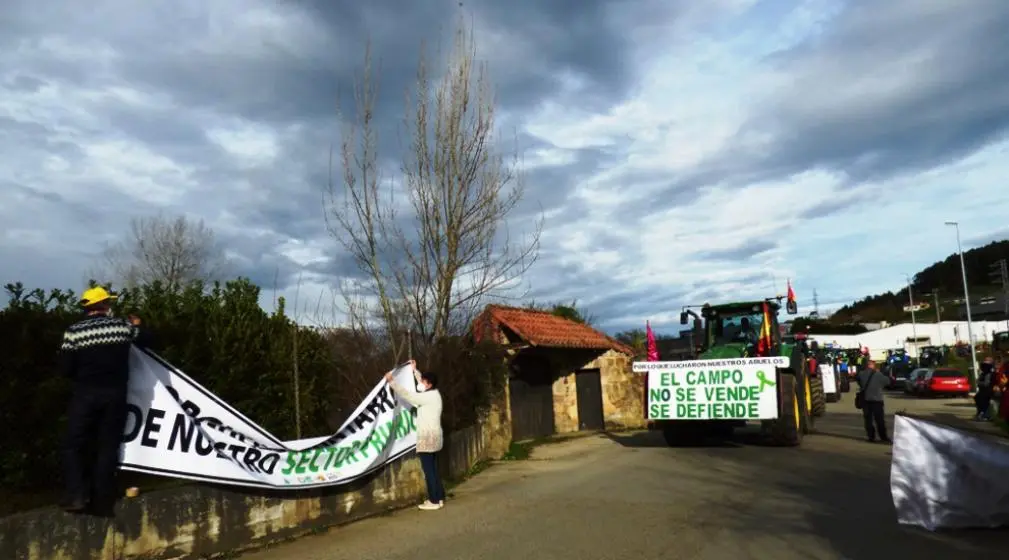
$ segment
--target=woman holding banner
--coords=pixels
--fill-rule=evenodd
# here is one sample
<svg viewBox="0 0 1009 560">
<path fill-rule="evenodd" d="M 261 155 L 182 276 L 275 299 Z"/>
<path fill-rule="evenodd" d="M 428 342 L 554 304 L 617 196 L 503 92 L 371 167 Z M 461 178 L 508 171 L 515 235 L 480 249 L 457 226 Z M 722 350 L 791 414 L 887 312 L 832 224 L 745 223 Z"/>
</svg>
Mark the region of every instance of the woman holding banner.
<svg viewBox="0 0 1009 560">
<path fill-rule="evenodd" d="M 433 372 L 421 373 L 414 369 L 416 379 L 419 391 L 408 390 L 396 383 L 391 371 L 384 377 L 397 396 L 417 409 L 417 444 L 416 451 L 421 463 L 427 487 L 428 500 L 418 506 L 422 510 L 437 510 L 444 507 L 445 491 L 438 470 L 436 456 L 443 446 L 443 435 L 441 423 L 443 404 L 442 397 L 437 387 L 437 377 Z"/>
</svg>

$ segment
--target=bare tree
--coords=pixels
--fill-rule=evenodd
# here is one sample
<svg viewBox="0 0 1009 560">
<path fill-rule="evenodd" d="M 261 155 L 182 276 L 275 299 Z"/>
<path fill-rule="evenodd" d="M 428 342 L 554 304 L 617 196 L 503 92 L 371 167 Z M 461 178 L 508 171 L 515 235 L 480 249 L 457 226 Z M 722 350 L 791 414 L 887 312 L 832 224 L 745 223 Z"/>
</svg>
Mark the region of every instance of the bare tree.
<svg viewBox="0 0 1009 560">
<path fill-rule="evenodd" d="M 217 280 L 226 272 L 227 260 L 217 242 L 213 231 L 202 222 L 189 221 L 185 216 L 170 218 L 160 215 L 131 219 L 129 234 L 124 240 L 106 247 L 103 253 L 104 267 L 96 273 L 96 277 L 128 288 L 159 281 L 169 290 L 178 290 L 194 280 Z"/>
<path fill-rule="evenodd" d="M 415 332 L 423 343 L 460 331 L 486 299 L 504 296 L 537 259 L 542 221 L 538 221 L 525 242 L 512 242 L 504 223 L 525 194 L 517 153 L 507 159 L 496 149 L 495 100 L 486 66 L 477 62 L 472 28 L 459 25 L 446 72 L 434 80 L 422 48 L 414 91 L 409 94 L 405 121 L 408 138 L 400 181 L 382 180 L 374 111 L 377 95 L 370 46 L 366 53 L 364 71 L 355 86 L 356 118 L 344 130 L 341 153 L 343 172 L 343 189 L 330 184 L 327 222 L 331 232 L 349 251 L 367 280 L 367 291 L 377 302 L 377 311 L 391 341 L 402 350 L 406 331 Z M 397 212 L 396 191 L 406 194 L 410 214 L 401 217 Z"/>
</svg>

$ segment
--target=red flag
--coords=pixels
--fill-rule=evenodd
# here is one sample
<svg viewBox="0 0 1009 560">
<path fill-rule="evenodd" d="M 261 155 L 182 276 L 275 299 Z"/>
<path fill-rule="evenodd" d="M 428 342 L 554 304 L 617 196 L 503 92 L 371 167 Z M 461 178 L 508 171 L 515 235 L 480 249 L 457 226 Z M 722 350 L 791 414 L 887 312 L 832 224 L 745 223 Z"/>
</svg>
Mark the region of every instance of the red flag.
<svg viewBox="0 0 1009 560">
<path fill-rule="evenodd" d="M 787 313 L 792 314 L 797 314 L 798 310 L 797 305 L 795 294 L 790 282 L 790 278 L 787 281 L 787 294 L 786 309 Z"/>
<path fill-rule="evenodd" d="M 646 321 L 647 354 L 647 361 L 659 361 L 659 355 L 655 337 L 649 322 Z"/>
</svg>

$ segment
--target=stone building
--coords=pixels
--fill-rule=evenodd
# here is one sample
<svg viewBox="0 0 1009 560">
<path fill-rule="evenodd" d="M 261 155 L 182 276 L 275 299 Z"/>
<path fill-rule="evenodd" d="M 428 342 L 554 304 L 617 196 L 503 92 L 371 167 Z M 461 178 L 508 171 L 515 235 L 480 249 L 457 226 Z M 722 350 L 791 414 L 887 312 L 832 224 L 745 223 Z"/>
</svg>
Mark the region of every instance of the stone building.
<svg viewBox="0 0 1009 560">
<path fill-rule="evenodd" d="M 586 325 L 556 316 L 546 311 L 491 305 L 475 320 L 474 331 L 478 337 L 492 339 L 506 346 L 510 353 L 509 403 L 514 441 L 584 430 L 597 430 L 644 426 L 644 377 L 632 373 L 632 349 L 605 334 Z"/>
</svg>

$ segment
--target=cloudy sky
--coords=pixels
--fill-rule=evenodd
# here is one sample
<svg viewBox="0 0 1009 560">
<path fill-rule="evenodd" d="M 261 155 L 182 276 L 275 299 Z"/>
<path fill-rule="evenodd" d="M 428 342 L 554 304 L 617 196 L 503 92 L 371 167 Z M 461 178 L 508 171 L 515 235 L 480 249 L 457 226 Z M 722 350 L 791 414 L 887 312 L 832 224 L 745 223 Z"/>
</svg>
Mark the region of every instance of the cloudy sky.
<svg viewBox="0 0 1009 560">
<path fill-rule="evenodd" d="M 539 260 L 525 280 L 537 300 L 579 300 L 609 332 L 644 325 L 674 329 L 680 304 L 772 294 L 791 278 L 802 305 L 809 305 L 815 287 L 823 309 L 901 285 L 903 277 L 955 251 L 955 234 L 942 221 L 959 219 L 966 246 L 1008 236 L 1009 194 L 1009 3 L 1002 0 L 919 0 L 857 1 L 467 0 L 463 6 L 497 87 L 503 134 L 518 139 L 526 164 L 527 197 L 508 225 L 523 231 L 540 210 L 547 217 Z M 272 307 L 274 278 L 289 297 L 300 274 L 305 302 L 351 275 L 347 257 L 326 231 L 321 203 L 330 143 L 339 139 L 338 100 L 351 83 L 369 35 L 382 64 L 380 116 L 386 130 L 396 130 L 421 43 L 446 37 L 460 9 L 458 1 L 218 0 L 129 1 L 5 0 L 0 21 L 0 280 L 78 289 L 101 246 L 124 235 L 131 217 L 167 213 L 205 219 L 226 245 L 236 271 L 269 288 L 262 304 Z"/>
</svg>

